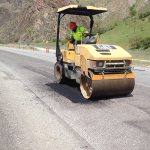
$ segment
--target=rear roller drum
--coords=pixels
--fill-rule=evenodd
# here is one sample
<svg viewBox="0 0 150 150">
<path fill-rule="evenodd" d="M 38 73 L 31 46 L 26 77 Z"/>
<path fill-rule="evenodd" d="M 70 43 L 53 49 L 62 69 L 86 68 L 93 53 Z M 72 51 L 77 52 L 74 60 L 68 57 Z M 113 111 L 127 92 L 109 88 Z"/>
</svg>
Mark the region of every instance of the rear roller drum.
<svg viewBox="0 0 150 150">
<path fill-rule="evenodd" d="M 54 66 L 54 74 L 56 81 L 56 82 L 60 84 L 64 82 L 65 78 L 63 71 L 63 66 L 58 62 L 56 62 Z"/>
</svg>

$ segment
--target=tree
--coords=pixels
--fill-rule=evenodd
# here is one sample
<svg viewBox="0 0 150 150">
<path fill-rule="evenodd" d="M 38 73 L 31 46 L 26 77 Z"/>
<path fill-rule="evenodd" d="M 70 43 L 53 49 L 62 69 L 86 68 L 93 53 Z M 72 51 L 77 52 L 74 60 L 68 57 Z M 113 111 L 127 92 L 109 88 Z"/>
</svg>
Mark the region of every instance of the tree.
<svg viewBox="0 0 150 150">
<path fill-rule="evenodd" d="M 134 5 L 130 7 L 130 11 L 129 12 L 131 17 L 132 17 L 136 16 L 137 12 L 135 6 L 136 5 Z"/>
<path fill-rule="evenodd" d="M 135 3 L 134 5 L 130 7 L 129 12 L 129 13 L 134 24 L 134 34 L 136 30 L 136 17 L 137 11 L 136 10 Z"/>
</svg>

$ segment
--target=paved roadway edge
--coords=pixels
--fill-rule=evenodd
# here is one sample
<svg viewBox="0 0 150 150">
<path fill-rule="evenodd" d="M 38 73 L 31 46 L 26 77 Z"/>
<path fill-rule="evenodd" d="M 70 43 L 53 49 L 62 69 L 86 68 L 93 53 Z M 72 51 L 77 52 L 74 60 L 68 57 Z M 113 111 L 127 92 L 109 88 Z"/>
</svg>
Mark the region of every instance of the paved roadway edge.
<svg viewBox="0 0 150 150">
<path fill-rule="evenodd" d="M 26 52 L 26 51 L 31 53 L 32 52 L 37 52 L 31 49 L 25 49 L 21 48 L 20 50 L 20 48 L 8 47 L 0 46 L 0 50 L 5 51 L 12 52 L 13 53 L 17 53 L 18 54 L 16 51 L 16 50 L 20 52 Z M 143 71 L 147 69 L 150 70 L 150 66 L 133 66 L 133 69 L 136 70 L 142 70 Z M 55 50 L 53 49 L 49 49 L 49 53 L 46 53 L 45 49 L 43 48 L 39 48 L 38 52 L 39 51 L 44 52 L 42 53 L 46 55 L 47 54 L 53 54 L 54 55 L 55 54 Z M 150 61 L 146 60 L 133 59 L 133 60 L 140 61 L 145 61 L 150 62 Z M 51 61 L 50 62 L 52 61 L 40 58 L 36 58 L 39 59 L 47 61 Z M 23 53 L 19 53 L 21 55 L 25 55 Z M 33 56 L 28 56 L 31 57 Z M 11 50 L 8 50 L 9 49 Z"/>
</svg>

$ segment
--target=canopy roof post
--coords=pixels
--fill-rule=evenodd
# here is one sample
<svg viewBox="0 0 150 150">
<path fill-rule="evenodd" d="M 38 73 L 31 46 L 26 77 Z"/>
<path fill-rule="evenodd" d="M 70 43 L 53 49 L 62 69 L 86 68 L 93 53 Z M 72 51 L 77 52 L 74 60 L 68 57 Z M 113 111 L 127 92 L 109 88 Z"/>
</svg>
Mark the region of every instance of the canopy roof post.
<svg viewBox="0 0 150 150">
<path fill-rule="evenodd" d="M 94 22 L 93 17 L 92 15 L 88 16 L 90 17 L 90 34 L 91 36 L 92 32 Z"/>
<path fill-rule="evenodd" d="M 60 23 L 61 15 L 59 12 L 57 20 L 57 30 L 56 43 L 56 55 L 57 61 L 60 61 L 62 56 L 60 49 L 59 41 L 60 37 L 59 35 L 60 33 Z"/>
</svg>

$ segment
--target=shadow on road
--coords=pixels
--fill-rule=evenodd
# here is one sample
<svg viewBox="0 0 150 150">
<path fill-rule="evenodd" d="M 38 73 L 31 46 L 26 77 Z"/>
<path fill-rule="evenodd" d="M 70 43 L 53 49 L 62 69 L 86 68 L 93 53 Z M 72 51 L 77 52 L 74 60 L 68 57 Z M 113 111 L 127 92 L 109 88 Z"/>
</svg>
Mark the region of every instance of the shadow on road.
<svg viewBox="0 0 150 150">
<path fill-rule="evenodd" d="M 108 97 L 106 98 L 107 97 L 103 98 L 99 98 L 88 100 L 84 99 L 81 94 L 79 86 L 79 84 L 78 84 L 74 81 L 70 81 L 72 82 L 67 82 L 67 84 L 50 83 L 46 84 L 46 86 L 47 86 L 51 89 L 55 91 L 57 93 L 65 97 L 74 103 L 83 103 L 85 104 L 96 103 L 101 100 L 101 101 L 110 100 Z"/>
<path fill-rule="evenodd" d="M 78 85 L 75 81 L 71 80 L 71 81 L 69 80 L 65 83 L 67 84 L 60 84 L 53 82 L 55 83 L 49 83 L 45 85 L 47 86 L 51 89 L 55 91 L 57 93 L 65 97 L 71 101 L 71 102 L 76 103 L 82 103 L 87 104 L 96 103 L 100 101 L 109 101 L 113 98 L 118 99 L 122 100 L 120 99 L 127 97 L 132 97 L 133 95 L 131 94 L 127 96 L 121 96 L 105 97 L 99 97 L 94 99 L 88 100 L 84 99 L 82 95 L 81 94 L 79 84 Z"/>
<path fill-rule="evenodd" d="M 88 101 L 83 98 L 81 94 L 79 89 L 79 85 L 75 83 L 75 84 L 72 85 L 72 83 L 66 84 L 50 83 L 46 84 L 46 85 L 57 93 L 65 97 L 74 103 L 88 103 L 92 101 Z"/>
</svg>

